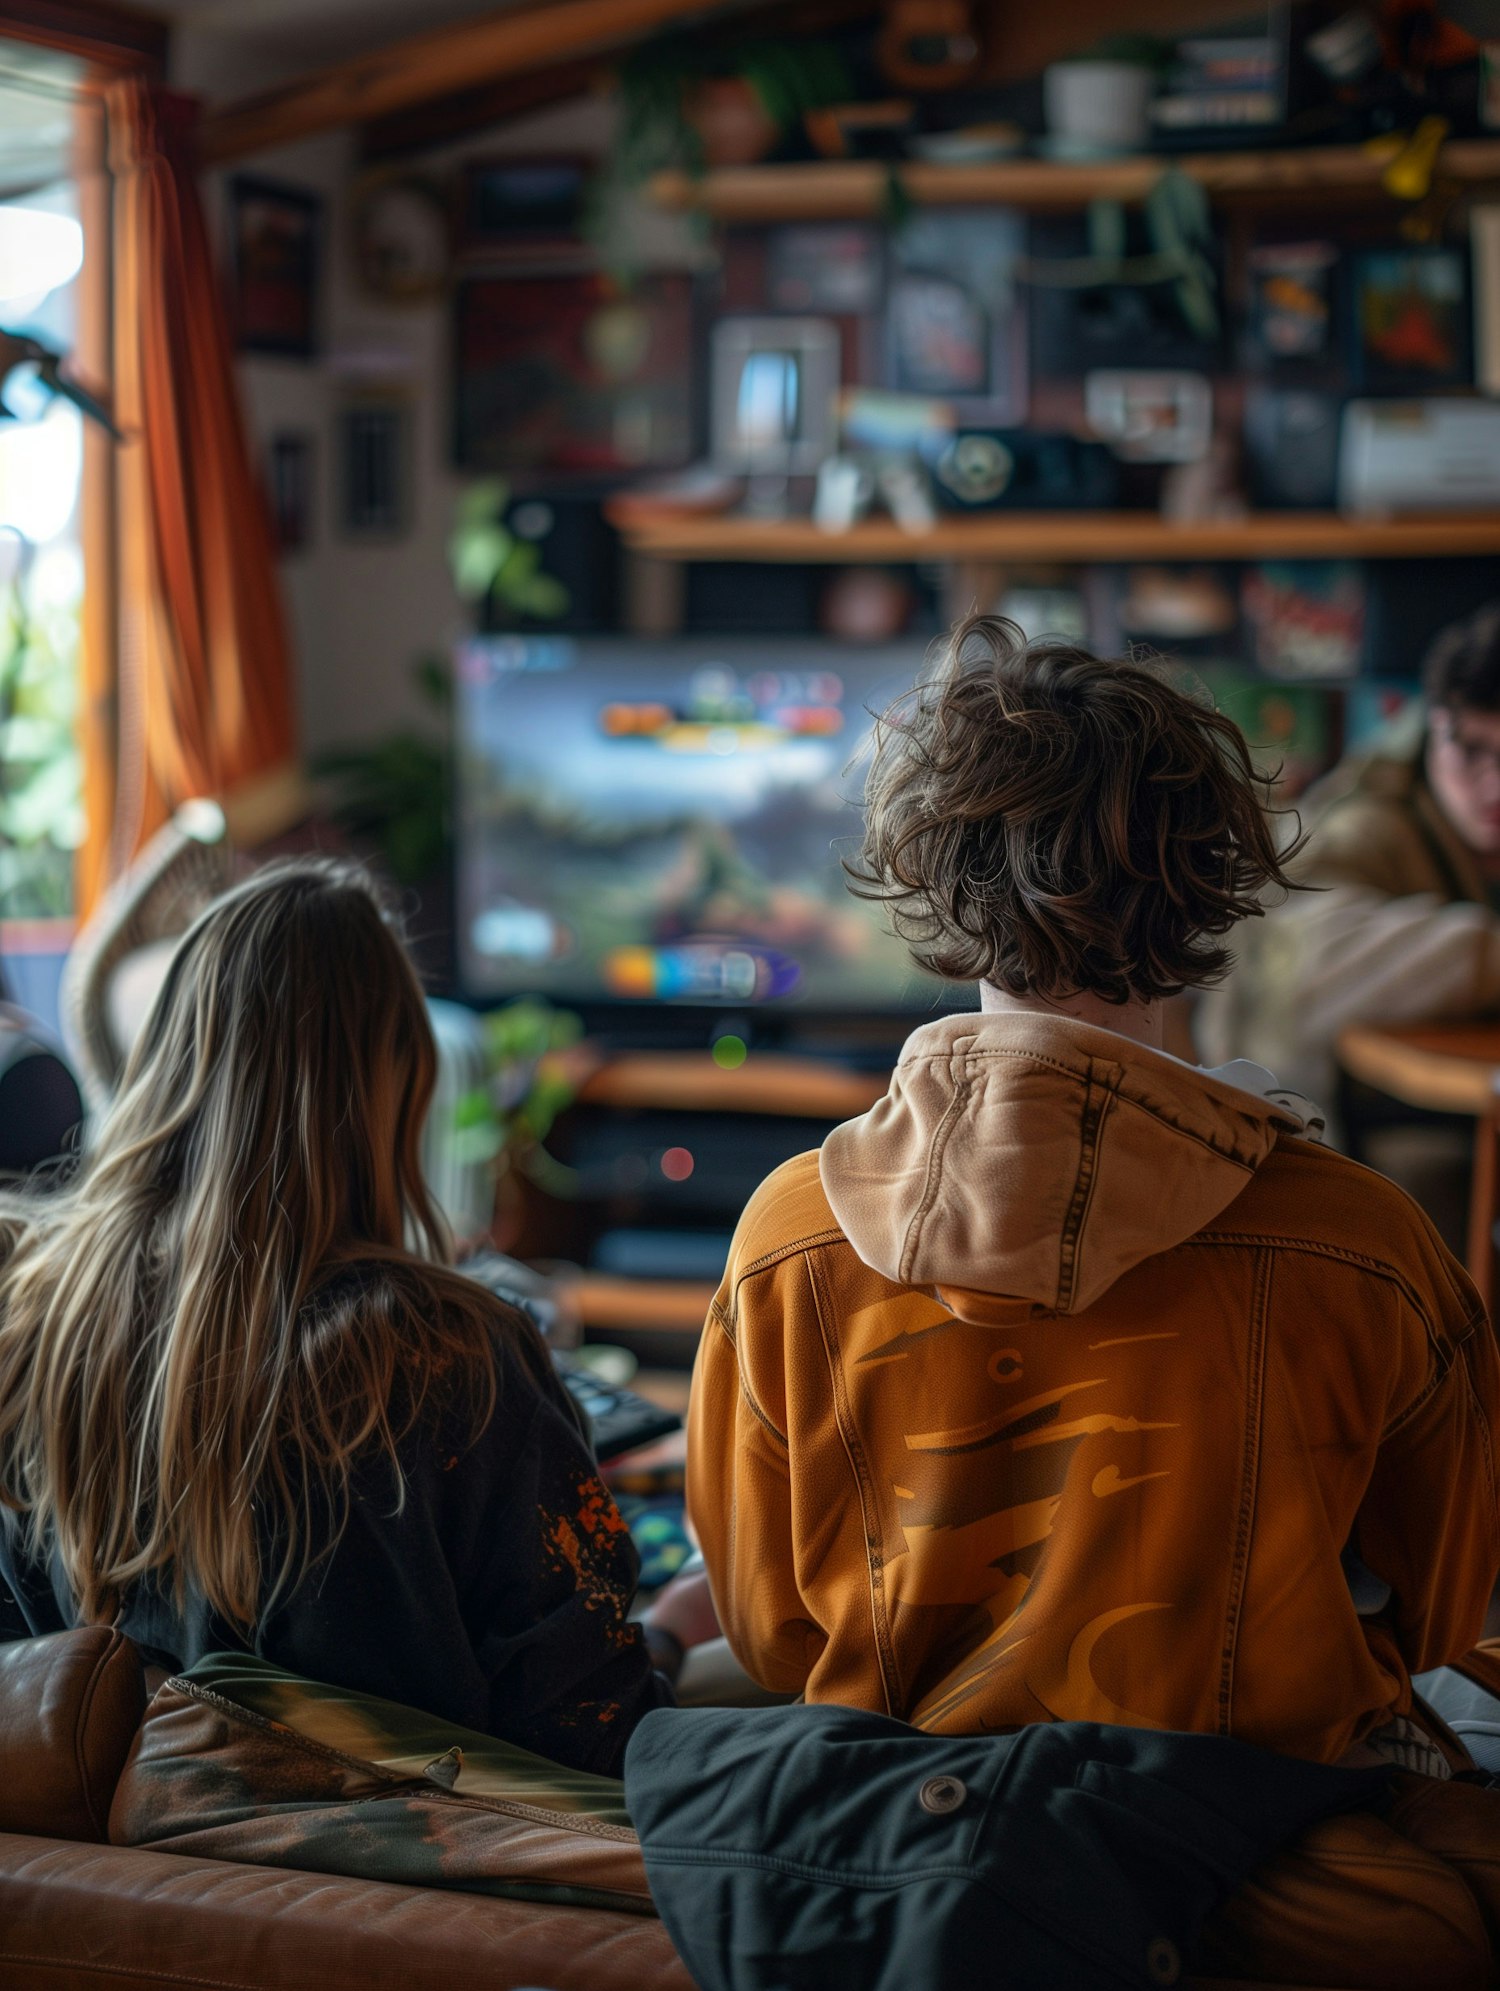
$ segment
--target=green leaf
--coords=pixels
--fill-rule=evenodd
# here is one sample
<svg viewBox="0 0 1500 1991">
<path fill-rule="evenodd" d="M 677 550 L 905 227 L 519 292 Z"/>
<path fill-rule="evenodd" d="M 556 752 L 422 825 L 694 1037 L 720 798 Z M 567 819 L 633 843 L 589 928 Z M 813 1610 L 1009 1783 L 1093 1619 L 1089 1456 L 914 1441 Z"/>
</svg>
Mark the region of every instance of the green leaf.
<svg viewBox="0 0 1500 1991">
<path fill-rule="evenodd" d="M 449 542 L 449 557 L 454 586 L 461 597 L 467 600 L 480 600 L 490 591 L 513 552 L 515 541 L 502 525 L 492 522 L 486 525 L 471 527 L 455 532 Z"/>
<path fill-rule="evenodd" d="M 566 615 L 571 605 L 570 591 L 553 576 L 540 573 L 533 577 L 526 590 L 524 601 L 517 604 L 526 614 L 539 620 L 554 620 Z"/>
<path fill-rule="evenodd" d="M 510 486 L 504 478 L 491 478 L 476 482 L 460 495 L 455 507 L 455 519 L 460 528 L 469 529 L 482 527 L 492 522 L 503 513 L 510 500 Z"/>
<path fill-rule="evenodd" d="M 445 712 L 451 707 L 453 696 L 453 669 L 446 659 L 438 656 L 430 656 L 419 660 L 413 668 L 413 680 L 425 701 L 434 707 Z"/>
</svg>

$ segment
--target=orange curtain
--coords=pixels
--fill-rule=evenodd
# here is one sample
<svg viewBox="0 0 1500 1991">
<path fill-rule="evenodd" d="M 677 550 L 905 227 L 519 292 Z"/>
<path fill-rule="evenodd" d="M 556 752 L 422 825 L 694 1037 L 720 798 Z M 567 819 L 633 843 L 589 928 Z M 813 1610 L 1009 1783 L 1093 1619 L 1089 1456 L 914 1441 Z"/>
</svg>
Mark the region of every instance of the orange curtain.
<svg viewBox="0 0 1500 1991">
<path fill-rule="evenodd" d="M 290 770 L 297 749 L 291 658 L 267 513 L 252 468 L 238 396 L 230 337 L 195 179 L 192 101 L 130 77 L 107 86 L 106 103 L 114 194 L 114 403 L 125 440 L 118 452 L 119 562 L 117 761 L 111 781 L 91 740 L 89 845 L 81 869 L 81 890 L 98 890 L 182 800 L 198 796 L 226 797 Z"/>
</svg>

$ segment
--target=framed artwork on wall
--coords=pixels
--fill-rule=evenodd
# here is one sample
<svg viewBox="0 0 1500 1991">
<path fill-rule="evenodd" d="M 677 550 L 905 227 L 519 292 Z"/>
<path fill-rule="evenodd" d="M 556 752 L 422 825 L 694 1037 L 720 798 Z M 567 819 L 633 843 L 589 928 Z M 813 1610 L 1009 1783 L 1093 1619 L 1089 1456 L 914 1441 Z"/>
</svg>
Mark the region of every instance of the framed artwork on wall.
<svg viewBox="0 0 1500 1991">
<path fill-rule="evenodd" d="M 306 358 L 317 353 L 318 291 L 323 202 L 310 192 L 265 179 L 241 175 L 229 181 L 232 322 L 237 346 L 243 351 Z"/>
<path fill-rule="evenodd" d="M 961 422 L 1013 427 L 1025 421 L 1028 395 L 1026 330 L 1015 273 L 1025 251 L 1025 225 L 1022 216 L 995 210 L 936 210 L 919 215 L 893 239 L 886 300 L 886 385 L 897 392 L 934 396 L 950 402 Z"/>
<path fill-rule="evenodd" d="M 1353 259 L 1351 287 L 1353 304 L 1352 371 L 1356 387 L 1365 391 L 1416 392 L 1468 383 L 1470 376 L 1470 333 L 1467 297 L 1467 258 L 1461 249 L 1438 246 L 1405 246 L 1362 253 Z"/>
<path fill-rule="evenodd" d="M 581 155 L 503 157 L 467 161 L 463 168 L 459 229 L 459 253 L 476 262 L 500 259 L 578 255 L 582 248 L 582 229 L 591 182 L 599 170 L 597 162 Z"/>
<path fill-rule="evenodd" d="M 1338 254 L 1334 244 L 1323 239 L 1298 242 L 1263 244 L 1251 248 L 1246 258 L 1248 353 L 1251 363 L 1267 369 L 1299 362 L 1312 367 L 1328 359 L 1334 344 L 1334 301 Z"/>
<path fill-rule="evenodd" d="M 387 541 L 401 537 L 410 525 L 412 461 L 410 405 L 397 395 L 361 395 L 349 398 L 337 414 L 338 524 L 344 538 Z"/>
<path fill-rule="evenodd" d="M 677 272 L 648 275 L 626 294 L 599 271 L 519 277 L 478 275 L 459 284 L 455 308 L 453 461 L 463 469 L 604 478 L 682 467 L 693 458 L 695 441 L 694 288 L 692 276 Z"/>
</svg>

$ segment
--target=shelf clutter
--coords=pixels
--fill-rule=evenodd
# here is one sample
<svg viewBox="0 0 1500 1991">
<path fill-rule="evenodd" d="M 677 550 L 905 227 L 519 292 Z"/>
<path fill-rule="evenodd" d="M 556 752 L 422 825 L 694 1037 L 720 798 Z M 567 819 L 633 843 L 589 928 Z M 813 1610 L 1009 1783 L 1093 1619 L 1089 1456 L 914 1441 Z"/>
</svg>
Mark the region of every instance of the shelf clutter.
<svg viewBox="0 0 1500 1991">
<path fill-rule="evenodd" d="M 1411 559 L 1500 555 L 1500 514 L 1427 514 L 1391 519 L 1346 518 L 1334 513 L 1275 512 L 1227 520 L 1169 521 L 1152 512 L 995 512 L 940 520 L 927 531 L 907 531 L 892 518 L 868 517 L 838 532 L 822 530 L 809 518 L 760 519 L 741 516 L 664 518 L 620 525 L 622 539 L 631 553 L 672 562 L 783 562 L 788 563 L 1033 561 L 1099 563 L 1145 560 L 1165 562 L 1277 559 Z"/>
<path fill-rule="evenodd" d="M 1137 203 L 1150 193 L 1170 166 L 1218 200 L 1250 200 L 1267 197 L 1393 199 L 1385 181 L 1400 142 L 1369 145 L 1179 155 L 1141 155 L 1101 161 L 1057 161 L 1027 157 L 960 166 L 847 160 L 770 164 L 716 170 L 695 178 L 681 172 L 658 174 L 648 188 L 655 205 L 672 212 L 697 212 L 725 224 L 769 224 L 794 221 L 879 219 L 889 211 L 894 196 L 917 207 L 996 206 L 1038 211 L 1078 209 L 1097 199 Z M 1450 141 L 1437 155 L 1434 179 L 1471 188 L 1500 182 L 1500 139 Z"/>
</svg>

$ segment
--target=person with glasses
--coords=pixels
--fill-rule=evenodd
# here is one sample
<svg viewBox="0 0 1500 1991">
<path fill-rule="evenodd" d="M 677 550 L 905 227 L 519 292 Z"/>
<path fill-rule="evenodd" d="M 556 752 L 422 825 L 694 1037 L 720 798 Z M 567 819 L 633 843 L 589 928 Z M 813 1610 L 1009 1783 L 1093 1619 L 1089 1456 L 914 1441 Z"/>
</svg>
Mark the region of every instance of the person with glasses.
<svg viewBox="0 0 1500 1991">
<path fill-rule="evenodd" d="M 1198 1021 L 1200 1040 L 1211 1057 L 1245 1056 L 1272 1067 L 1285 1082 L 1331 1105 L 1337 1088 L 1334 1050 L 1340 1031 L 1357 1023 L 1412 1023 L 1500 1016 L 1500 600 L 1440 632 L 1424 661 L 1425 716 L 1383 739 L 1372 752 L 1349 756 L 1310 792 L 1300 808 L 1308 845 L 1291 872 L 1298 884 L 1314 887 L 1273 906 L 1242 949 L 1239 968 L 1227 986 L 1205 998 Z M 1467 1141 L 1430 1126 L 1371 1128 L 1363 1152 L 1431 1209 L 1446 1231 L 1461 1225 Z M 1345 1104 L 1360 1104 L 1349 1088 Z"/>
</svg>

